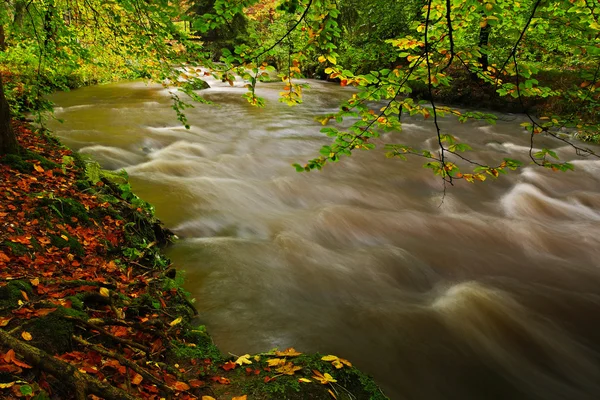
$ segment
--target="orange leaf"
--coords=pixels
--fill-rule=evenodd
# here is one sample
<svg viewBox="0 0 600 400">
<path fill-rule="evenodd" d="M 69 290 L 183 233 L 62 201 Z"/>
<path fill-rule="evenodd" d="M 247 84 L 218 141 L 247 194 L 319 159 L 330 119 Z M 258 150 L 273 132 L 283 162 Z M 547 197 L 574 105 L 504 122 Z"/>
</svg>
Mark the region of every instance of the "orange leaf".
<svg viewBox="0 0 600 400">
<path fill-rule="evenodd" d="M 210 396 L 202 396 L 201 400 L 217 400 L 214 397 Z"/>
<path fill-rule="evenodd" d="M 190 389 L 190 386 L 184 382 L 179 381 L 174 384 L 174 388 L 177 390 L 181 391 L 185 391 Z"/>
<path fill-rule="evenodd" d="M 5 262 L 9 262 L 10 260 L 10 259 L 4 252 L 0 251 L 0 261 Z"/>
<path fill-rule="evenodd" d="M 138 385 L 142 382 L 143 378 L 141 374 L 136 373 L 131 381 L 131 383 L 134 385 Z"/>
<path fill-rule="evenodd" d="M 21 335 L 22 338 L 27 341 L 31 341 L 33 339 L 31 334 L 29 332 L 25 331 L 24 330 Z"/>
<path fill-rule="evenodd" d="M 229 384 L 230 382 L 230 380 L 224 377 L 220 377 L 215 376 L 213 377 L 209 378 L 215 382 L 217 382 L 223 384 Z"/>
<path fill-rule="evenodd" d="M 205 384 L 205 382 L 197 379 L 193 379 L 189 381 L 189 385 L 194 388 L 198 388 L 204 386 Z"/>
<path fill-rule="evenodd" d="M 275 355 L 279 357 L 292 357 L 301 355 L 303 353 L 297 352 L 293 347 L 289 347 L 291 348 L 288 348 L 283 351 L 279 351 L 275 352 Z"/>
<path fill-rule="evenodd" d="M 34 167 L 34 169 L 38 172 L 43 173 L 44 171 L 44 169 L 39 165 L 35 164 Z"/>
<path fill-rule="evenodd" d="M 4 327 L 7 326 L 12 319 L 12 317 L 0 317 L 0 327 Z"/>
<path fill-rule="evenodd" d="M 31 366 L 13 357 L 12 360 L 13 363 L 18 366 L 22 368 L 32 368 Z"/>
<path fill-rule="evenodd" d="M 244 396 L 233 397 L 232 400 L 247 400 L 247 395 L 242 395 Z"/>
</svg>

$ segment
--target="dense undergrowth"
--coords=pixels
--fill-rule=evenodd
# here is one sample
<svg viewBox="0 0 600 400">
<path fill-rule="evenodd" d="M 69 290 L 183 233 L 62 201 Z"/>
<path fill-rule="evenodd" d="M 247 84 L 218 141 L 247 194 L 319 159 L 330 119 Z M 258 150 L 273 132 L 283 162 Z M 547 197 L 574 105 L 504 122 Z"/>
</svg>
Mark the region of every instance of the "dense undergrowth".
<svg viewBox="0 0 600 400">
<path fill-rule="evenodd" d="M 306 355 L 291 349 L 275 350 L 257 355 L 225 356 L 215 347 L 205 328 L 196 322 L 196 311 L 186 292 L 181 289 L 181 276 L 159 250 L 172 239 L 172 234 L 163 228 L 153 215 L 151 206 L 133 194 L 124 174 L 108 173 L 82 159 L 43 130 L 34 132 L 21 122 L 15 126 L 22 147 L 21 154 L 0 157 L 0 358 L 0 398 L 64 399 L 77 398 L 129 399 L 133 398 L 230 399 L 386 399 L 375 383 L 344 360 L 334 356 Z"/>
</svg>

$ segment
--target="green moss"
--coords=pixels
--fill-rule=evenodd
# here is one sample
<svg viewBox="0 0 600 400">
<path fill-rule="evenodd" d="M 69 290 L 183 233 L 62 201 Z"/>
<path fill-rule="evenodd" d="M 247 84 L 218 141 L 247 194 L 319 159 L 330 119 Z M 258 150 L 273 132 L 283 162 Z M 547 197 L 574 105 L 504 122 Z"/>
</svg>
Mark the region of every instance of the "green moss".
<svg viewBox="0 0 600 400">
<path fill-rule="evenodd" d="M 38 161 L 44 170 L 50 170 L 61 167 L 59 165 L 47 159 L 39 154 L 33 152 L 26 149 L 21 149 L 20 154 L 10 154 L 6 155 L 0 159 L 0 163 L 5 164 L 23 173 L 32 172 L 34 163 L 31 161 Z"/>
<path fill-rule="evenodd" d="M 175 358 L 181 363 L 191 360 L 196 359 L 196 360 L 211 359 L 214 365 L 219 363 L 224 359 L 220 351 L 212 342 L 211 338 L 207 335 L 206 337 L 198 338 L 196 342 L 192 342 L 188 343 L 196 346 L 190 346 L 174 341 L 171 344 L 170 350 Z"/>
<path fill-rule="evenodd" d="M 71 252 L 72 252 L 81 257 L 85 256 L 85 250 L 81 244 L 74 238 L 64 231 L 60 233 L 66 237 L 67 237 L 67 240 L 60 236 L 54 235 L 49 235 L 52 245 L 57 247 L 61 249 L 65 248 L 69 248 Z"/>
<path fill-rule="evenodd" d="M 84 309 L 84 302 L 77 296 L 69 296 L 67 299 L 71 301 L 72 309 L 79 311 L 83 311 Z"/>
<path fill-rule="evenodd" d="M 79 191 L 83 191 L 88 190 L 92 187 L 89 181 L 82 179 L 83 180 L 78 180 L 75 182 L 75 186 Z"/>
<path fill-rule="evenodd" d="M 28 253 L 28 248 L 24 245 L 19 243 L 15 243 L 8 240 L 4 240 L 0 245 L 0 249 L 1 248 L 9 249 L 12 253 L 12 254 L 16 256 L 20 256 L 24 255 Z"/>
<path fill-rule="evenodd" d="M 0 308 L 17 307 L 19 299 L 24 301 L 22 291 L 29 295 L 33 295 L 33 289 L 29 282 L 22 280 L 16 280 L 14 281 L 10 281 L 7 285 L 0 287 Z"/>
<path fill-rule="evenodd" d="M 81 223 L 84 224 L 89 224 L 89 219 L 88 212 L 82 204 L 71 198 L 51 198 L 45 197 L 39 200 L 40 207 L 46 208 L 46 210 L 37 210 L 36 213 L 41 214 L 39 217 L 43 217 L 43 213 L 47 213 L 47 209 L 50 215 L 54 215 L 61 219 L 65 222 L 73 226 L 76 226 Z M 73 222 L 72 217 L 75 217 L 77 220 Z"/>
</svg>

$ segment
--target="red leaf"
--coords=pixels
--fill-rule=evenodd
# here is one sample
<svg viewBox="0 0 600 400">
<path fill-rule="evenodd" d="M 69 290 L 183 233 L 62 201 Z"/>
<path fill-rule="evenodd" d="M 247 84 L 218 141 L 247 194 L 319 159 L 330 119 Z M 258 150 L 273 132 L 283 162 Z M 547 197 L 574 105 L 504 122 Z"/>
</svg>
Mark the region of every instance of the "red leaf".
<svg viewBox="0 0 600 400">
<path fill-rule="evenodd" d="M 228 362 L 221 366 L 226 371 L 228 371 L 236 368 L 237 364 L 231 361 Z"/>
</svg>

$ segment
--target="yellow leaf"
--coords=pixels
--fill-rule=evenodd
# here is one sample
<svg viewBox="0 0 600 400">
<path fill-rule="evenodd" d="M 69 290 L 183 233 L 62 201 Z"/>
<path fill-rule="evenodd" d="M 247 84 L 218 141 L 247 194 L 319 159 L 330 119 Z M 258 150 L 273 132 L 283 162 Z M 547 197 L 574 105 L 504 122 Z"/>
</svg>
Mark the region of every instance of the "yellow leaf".
<svg viewBox="0 0 600 400">
<path fill-rule="evenodd" d="M 327 58 L 328 61 L 333 64 L 336 64 L 337 62 L 336 58 L 330 55 L 328 55 Z"/>
<path fill-rule="evenodd" d="M 292 362 L 289 362 L 285 364 L 276 369 L 276 371 L 282 374 L 289 375 L 294 375 L 295 372 L 302 369 L 303 368 L 299 366 L 295 366 Z"/>
<path fill-rule="evenodd" d="M 337 400 L 337 398 L 333 391 L 330 389 L 328 389 L 328 393 L 335 399 Z"/>
<path fill-rule="evenodd" d="M 202 396 L 201 400 L 217 400 L 214 397 L 210 396 Z"/>
<path fill-rule="evenodd" d="M 338 357 L 333 355 L 329 355 L 322 357 L 321 360 L 326 361 L 333 361 L 338 359 Z"/>
<path fill-rule="evenodd" d="M 34 169 L 38 172 L 43 173 L 44 171 L 44 169 L 39 165 L 35 164 L 34 167 Z"/>
<path fill-rule="evenodd" d="M 3 389 L 12 387 L 16 382 L 11 382 L 7 383 L 0 383 L 0 389 Z"/>
<path fill-rule="evenodd" d="M 99 291 L 101 295 L 101 296 L 106 297 L 110 297 L 110 293 L 109 289 L 105 288 L 106 287 L 101 287 Z"/>
<path fill-rule="evenodd" d="M 66 241 L 70 240 L 69 239 L 66 235 L 61 235 L 60 237 Z"/>
<path fill-rule="evenodd" d="M 348 367 L 352 367 L 352 365 L 349 361 L 339 357 L 332 355 L 328 355 L 323 357 L 322 358 L 323 361 L 330 361 L 334 367 L 338 369 L 342 368 L 344 364 L 348 366 Z"/>
<path fill-rule="evenodd" d="M 235 362 L 237 364 L 241 366 L 245 364 L 251 364 L 253 363 L 249 360 L 250 356 L 249 354 L 245 354 L 245 355 L 239 357 Z"/>
<path fill-rule="evenodd" d="M 298 380 L 299 382 L 312 383 L 312 381 L 306 378 L 299 378 Z"/>
<path fill-rule="evenodd" d="M 330 383 L 337 382 L 329 373 L 322 374 L 322 373 L 316 370 L 313 370 L 314 376 L 313 374 L 313 378 L 317 380 L 322 384 L 326 384 Z"/>
<path fill-rule="evenodd" d="M 33 339 L 31 334 L 29 332 L 25 331 L 24 330 L 21 335 L 22 338 L 27 341 L 31 341 Z"/>
<path fill-rule="evenodd" d="M 247 400 L 247 395 L 242 395 L 244 396 L 234 397 L 233 396 L 232 400 Z"/>
<path fill-rule="evenodd" d="M 258 355 L 256 355 L 253 357 L 256 362 L 260 361 L 261 357 Z"/>
<path fill-rule="evenodd" d="M 12 319 L 12 317 L 4 318 L 5 317 L 0 317 L 0 327 L 4 327 L 7 326 Z"/>
<path fill-rule="evenodd" d="M 267 362 L 269 367 L 274 367 L 279 366 L 285 364 L 286 360 L 285 359 L 281 359 L 276 358 L 272 359 L 269 359 Z"/>
<path fill-rule="evenodd" d="M 283 351 L 278 351 L 274 354 L 277 356 L 282 357 L 292 357 L 301 355 L 302 353 L 296 351 L 294 348 L 290 347 Z"/>
<path fill-rule="evenodd" d="M 169 325 L 173 327 L 174 326 L 182 322 L 183 318 L 182 317 L 178 317 L 178 318 L 172 321 Z"/>
<path fill-rule="evenodd" d="M 31 279 L 30 282 L 32 286 L 38 286 L 39 284 L 39 278 L 33 278 L 35 279 Z"/>
<path fill-rule="evenodd" d="M 319 62 L 322 63 L 326 61 L 326 58 L 324 56 L 320 56 L 318 59 Z"/>
</svg>

